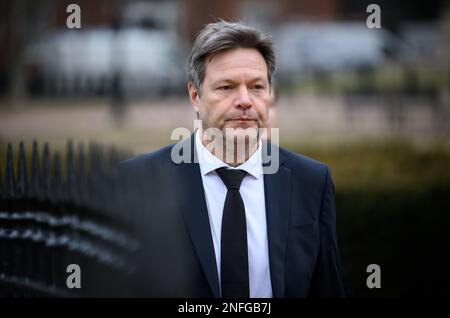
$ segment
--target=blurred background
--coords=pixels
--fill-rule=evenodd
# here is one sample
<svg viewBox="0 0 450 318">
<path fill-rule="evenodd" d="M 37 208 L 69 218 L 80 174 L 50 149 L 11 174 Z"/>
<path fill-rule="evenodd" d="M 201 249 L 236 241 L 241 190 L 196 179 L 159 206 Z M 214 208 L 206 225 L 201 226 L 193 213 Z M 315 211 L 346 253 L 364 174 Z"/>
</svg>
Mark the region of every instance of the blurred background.
<svg viewBox="0 0 450 318">
<path fill-rule="evenodd" d="M 53 150 L 64 149 L 67 139 L 77 142 L 101 142 L 137 154 L 151 151 L 172 142 L 171 131 L 178 126 L 193 129 L 194 115 L 187 96 L 186 67 L 191 46 L 196 35 L 205 24 L 219 19 L 240 20 L 271 34 L 277 50 L 278 68 L 275 78 L 276 93 L 272 107 L 272 127 L 280 127 L 280 144 L 294 151 L 308 155 L 329 165 L 334 176 L 338 214 L 338 230 L 344 269 L 355 296 L 365 297 L 450 295 L 449 255 L 450 189 L 450 4 L 445 0 L 376 1 L 381 10 L 381 28 L 368 29 L 366 7 L 374 1 L 354 0 L 248 0 L 210 1 L 206 0 L 140 1 L 129 0 L 63 1 L 0 0 L 0 167 L 3 167 L 7 143 L 25 142 L 25 150 L 30 151 L 33 140 L 49 142 Z M 368 264 L 379 264 L 382 271 L 381 289 L 369 289 L 366 285 Z M 81 7 L 81 29 L 68 29 L 66 22 L 71 13 L 65 11 L 70 2 Z"/>
</svg>

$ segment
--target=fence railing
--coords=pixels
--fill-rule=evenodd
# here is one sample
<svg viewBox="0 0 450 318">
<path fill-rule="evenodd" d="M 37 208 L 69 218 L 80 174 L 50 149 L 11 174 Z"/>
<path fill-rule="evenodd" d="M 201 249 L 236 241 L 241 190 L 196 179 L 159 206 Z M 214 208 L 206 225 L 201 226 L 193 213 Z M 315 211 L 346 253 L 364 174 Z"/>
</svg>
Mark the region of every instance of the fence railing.
<svg viewBox="0 0 450 318">
<path fill-rule="evenodd" d="M 72 142 L 68 141 L 64 157 L 58 152 L 51 152 L 48 144 L 44 143 L 41 154 L 37 142 L 32 143 L 31 156 L 26 156 L 24 144 L 20 143 L 18 153 L 14 152 L 11 144 L 7 146 L 6 157 L 0 175 L 0 297 L 36 297 L 119 296 L 132 294 L 135 281 L 134 275 L 138 272 L 138 265 L 134 256 L 141 245 L 134 231 L 134 219 L 128 208 L 130 191 L 125 185 L 126 176 L 121 176 L 115 165 L 127 155 L 115 149 L 105 151 L 100 145 L 90 144 L 87 153 L 81 143 L 75 150 Z M 71 271 L 71 264 L 78 265 L 79 271 Z"/>
</svg>

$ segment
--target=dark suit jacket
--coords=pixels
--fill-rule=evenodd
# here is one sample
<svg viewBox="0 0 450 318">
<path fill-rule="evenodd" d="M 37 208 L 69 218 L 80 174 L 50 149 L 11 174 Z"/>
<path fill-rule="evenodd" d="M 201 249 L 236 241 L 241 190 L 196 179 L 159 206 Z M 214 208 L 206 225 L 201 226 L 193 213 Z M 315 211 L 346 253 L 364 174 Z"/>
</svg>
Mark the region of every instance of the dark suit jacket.
<svg viewBox="0 0 450 318">
<path fill-rule="evenodd" d="M 143 270 L 138 291 L 139 295 L 153 297 L 220 297 L 219 281 L 203 186 L 198 163 L 174 163 L 171 159 L 172 146 L 168 146 L 155 152 L 139 156 L 121 163 L 121 171 L 131 178 L 135 186 L 131 194 L 134 205 L 131 209 L 138 214 L 141 235 L 144 242 L 140 261 Z M 336 236 L 336 217 L 334 199 L 334 186 L 327 166 L 311 159 L 279 148 L 279 158 L 280 166 L 277 174 L 264 174 L 264 181 L 271 280 L 274 297 L 341 297 L 345 295 Z M 194 135 L 184 141 L 194 154 Z M 263 144 L 274 152 L 275 146 Z"/>
</svg>

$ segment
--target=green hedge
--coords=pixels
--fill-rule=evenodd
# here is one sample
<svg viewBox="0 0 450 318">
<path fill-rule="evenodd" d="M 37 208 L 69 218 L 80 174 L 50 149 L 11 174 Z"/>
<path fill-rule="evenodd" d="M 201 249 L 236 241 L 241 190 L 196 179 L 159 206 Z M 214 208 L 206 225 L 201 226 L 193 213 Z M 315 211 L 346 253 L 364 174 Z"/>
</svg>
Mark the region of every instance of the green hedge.
<svg viewBox="0 0 450 318">
<path fill-rule="evenodd" d="M 336 200 L 338 215 L 338 230 L 343 266 L 355 296 L 417 296 L 450 295 L 450 257 L 449 235 L 450 225 L 450 183 L 445 186 L 441 185 L 426 186 L 412 190 L 408 189 L 349 190 L 336 193 Z M 381 266 L 381 289 L 371 290 L 365 286 L 367 276 L 366 269 L 368 265 L 374 263 Z"/>
<path fill-rule="evenodd" d="M 337 226 L 342 263 L 350 286 L 355 297 L 393 297 L 450 295 L 450 202 L 450 153 L 444 143 L 415 145 L 407 142 L 392 142 L 372 143 L 326 146 L 321 148 L 305 146 L 292 146 L 289 148 L 327 163 L 331 167 L 336 186 Z M 365 272 L 368 264 L 378 264 L 381 268 L 381 289 L 369 289 L 366 285 L 366 279 L 370 274 Z"/>
</svg>

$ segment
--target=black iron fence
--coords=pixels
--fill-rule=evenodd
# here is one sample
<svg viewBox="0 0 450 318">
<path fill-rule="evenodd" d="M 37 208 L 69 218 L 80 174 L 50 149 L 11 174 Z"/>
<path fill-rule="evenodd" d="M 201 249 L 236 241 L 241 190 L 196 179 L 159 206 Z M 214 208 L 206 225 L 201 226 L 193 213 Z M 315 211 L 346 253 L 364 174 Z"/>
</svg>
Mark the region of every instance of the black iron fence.
<svg viewBox="0 0 450 318">
<path fill-rule="evenodd" d="M 126 176 L 121 175 L 114 166 L 127 155 L 114 149 L 106 151 L 100 145 L 90 144 L 87 152 L 81 143 L 76 150 L 69 140 L 64 156 L 57 152 L 52 153 L 46 142 L 40 150 L 36 141 L 32 144 L 31 156 L 26 156 L 24 144 L 20 144 L 18 152 L 13 152 L 13 146 L 8 144 L 5 163 L 0 166 L 2 172 L 0 184 L 0 297 L 58 297 L 127 296 L 133 292 L 139 267 L 134 256 L 140 248 L 140 242 L 135 234 L 134 225 L 135 220 L 130 209 L 131 190 L 126 187 Z"/>
</svg>

